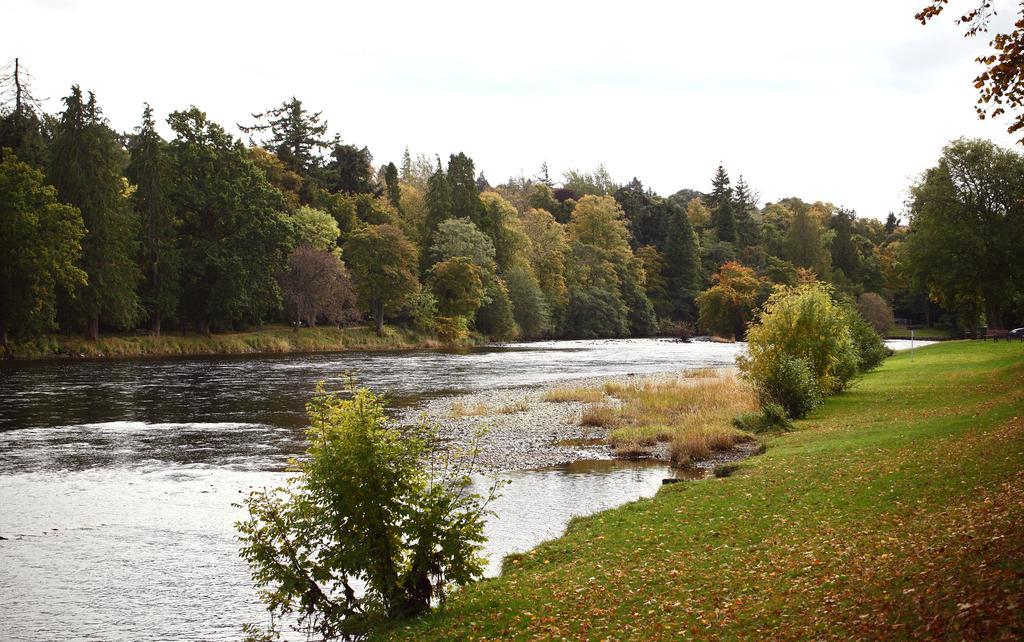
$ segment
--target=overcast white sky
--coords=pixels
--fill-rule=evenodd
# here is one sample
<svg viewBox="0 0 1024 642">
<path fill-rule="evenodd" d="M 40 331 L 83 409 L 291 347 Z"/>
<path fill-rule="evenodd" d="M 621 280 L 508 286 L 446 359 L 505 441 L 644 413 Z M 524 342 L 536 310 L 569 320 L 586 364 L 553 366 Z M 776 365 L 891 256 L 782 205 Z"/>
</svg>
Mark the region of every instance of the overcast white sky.
<svg viewBox="0 0 1024 642">
<path fill-rule="evenodd" d="M 978 121 L 974 114 L 976 56 L 986 40 L 964 40 L 948 15 L 924 29 L 912 17 L 926 0 L 864 0 L 840 3 L 831 1 L 613 2 L 307 2 L 0 0 L 0 16 L 7 27 L 0 49 L 0 64 L 18 55 L 35 77 L 35 94 L 53 111 L 72 82 L 95 91 L 114 128 L 129 130 L 137 124 L 144 100 L 161 116 L 194 103 L 233 131 L 235 122 L 295 95 L 319 111 L 346 142 L 369 146 L 377 164 L 399 159 L 406 144 L 413 154 L 467 152 L 493 184 L 519 173 L 534 174 L 545 159 L 556 178 L 567 168 L 591 169 L 602 161 L 618 182 L 636 177 L 666 196 L 684 186 L 708 191 L 715 166 L 723 161 L 733 178 L 742 173 L 765 202 L 792 195 L 854 207 L 861 216 L 884 217 L 888 211 L 902 212 L 908 184 L 936 159 L 945 142 L 959 136 L 986 137 L 1009 147 L 1006 120 Z M 1004 0 L 1005 21 L 1015 10 Z"/>
</svg>

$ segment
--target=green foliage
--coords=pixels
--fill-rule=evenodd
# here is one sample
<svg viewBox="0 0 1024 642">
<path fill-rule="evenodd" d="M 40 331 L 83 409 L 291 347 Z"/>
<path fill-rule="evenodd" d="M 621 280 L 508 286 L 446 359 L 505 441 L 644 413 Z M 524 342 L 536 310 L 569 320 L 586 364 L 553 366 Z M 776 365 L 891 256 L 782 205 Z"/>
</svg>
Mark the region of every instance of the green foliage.
<svg viewBox="0 0 1024 642">
<path fill-rule="evenodd" d="M 256 122 L 252 125 L 239 127 L 246 134 L 265 133 L 265 138 L 258 144 L 275 153 L 288 169 L 299 174 L 308 174 L 319 166 L 321 151 L 328 148 L 329 144 L 326 135 L 328 125 L 326 121 L 321 122 L 321 112 L 310 113 L 302 105 L 302 101 L 294 97 L 277 107 L 269 109 L 265 112 L 252 114 Z"/>
<path fill-rule="evenodd" d="M 491 230 L 490 221 L 483 221 L 484 214 L 483 207 L 478 194 L 476 184 L 476 176 L 473 161 L 465 153 L 461 152 L 450 156 L 446 178 L 451 191 L 451 217 L 468 219 L 482 229 Z"/>
<path fill-rule="evenodd" d="M 786 258 L 796 266 L 806 268 L 815 272 L 819 277 L 824 278 L 831 274 L 831 258 L 825 244 L 825 240 L 821 226 L 816 216 L 810 210 L 799 210 L 794 216 L 785 239 L 785 246 Z"/>
<path fill-rule="evenodd" d="M 563 184 L 565 188 L 580 196 L 603 196 L 612 194 L 618 187 L 603 164 L 599 164 L 593 172 L 588 172 L 571 169 L 565 172 Z"/>
<path fill-rule="evenodd" d="M 399 430 L 388 421 L 384 400 L 366 389 L 355 389 L 351 399 L 342 399 L 319 388 L 307 408 L 310 420 L 306 457 L 291 463 L 297 473 L 284 488 L 254 492 L 243 501 L 249 517 L 237 523 L 242 544 L 241 555 L 247 562 L 261 598 L 273 616 L 295 614 L 305 634 L 331 639 L 343 636 L 362 636 L 386 619 L 412 616 L 429 610 L 433 601 L 442 602 L 451 588 L 479 579 L 483 571 L 482 545 L 485 509 L 479 496 L 468 492 L 471 470 L 454 465 L 454 459 L 439 452 L 436 437 L 426 425 Z M 364 582 L 364 592 L 358 596 L 353 583 Z"/>
<path fill-rule="evenodd" d="M 281 299 L 276 276 L 284 267 L 291 243 L 289 226 L 281 214 L 283 203 L 281 193 L 270 185 L 264 173 L 253 164 L 243 146 L 232 138 L 221 126 L 208 120 L 205 113 L 194 108 L 172 113 L 168 120 L 176 135 L 170 145 L 175 180 L 172 193 L 172 202 L 181 220 L 180 234 L 182 254 L 182 316 L 201 331 L 228 328 L 239 322 L 257 322 L 280 309 Z"/>
<path fill-rule="evenodd" d="M 945 148 L 937 166 L 928 170 L 912 191 L 910 231 L 905 242 L 904 265 L 913 283 L 927 290 L 930 296 L 958 314 L 965 327 L 972 329 L 980 312 L 985 312 L 989 327 L 1003 328 L 1004 307 L 1024 281 L 1024 223 L 1024 157 L 1013 151 L 997 147 L 988 141 L 960 139 L 951 143 Z"/>
<path fill-rule="evenodd" d="M 524 262 L 518 262 L 509 269 L 505 276 L 510 301 L 511 300 L 515 323 L 525 338 L 539 338 L 549 333 L 552 329 L 549 305 L 537 278 L 528 264 Z"/>
<path fill-rule="evenodd" d="M 487 284 L 485 296 L 486 300 L 477 310 L 475 327 L 480 332 L 495 339 L 506 340 L 515 338 L 519 333 L 513 312 L 513 305 L 506 283 L 500 278 L 495 277 Z"/>
<path fill-rule="evenodd" d="M 590 287 L 579 291 L 571 290 L 567 313 L 566 332 L 568 336 L 582 338 L 609 338 L 627 336 L 629 329 L 627 311 L 621 299 L 612 292 L 596 287 Z"/>
<path fill-rule="evenodd" d="M 832 300 L 830 287 L 816 282 L 792 288 L 777 288 L 765 305 L 758 320 L 747 332 L 748 354 L 738 358 L 739 367 L 761 392 L 763 397 L 783 405 L 792 416 L 801 417 L 823 397 L 843 389 L 851 377 L 857 372 L 860 359 L 857 346 L 853 341 L 846 312 Z"/>
<path fill-rule="evenodd" d="M 377 333 L 382 333 L 385 314 L 396 311 L 419 287 L 416 271 L 418 256 L 416 248 L 395 225 L 366 225 L 353 232 L 345 243 L 344 252 L 360 301 L 368 310 L 374 319 Z"/>
<path fill-rule="evenodd" d="M 433 242 L 434 234 L 442 222 L 452 218 L 452 197 L 451 190 L 446 174 L 439 168 L 428 179 L 426 189 L 426 216 L 424 234 L 424 240 Z M 430 260 L 429 253 L 424 253 L 424 260 Z M 429 267 L 428 263 L 425 267 Z"/>
<path fill-rule="evenodd" d="M 674 207 L 670 213 L 667 228 L 667 237 L 665 243 L 665 257 L 668 292 L 675 318 L 692 321 L 695 316 L 695 296 L 699 292 L 701 279 L 699 253 L 697 241 L 690 219 L 686 211 L 679 207 Z"/>
<path fill-rule="evenodd" d="M 736 243 L 738 239 L 736 217 L 733 208 L 733 191 L 730 185 L 730 180 L 726 171 L 720 164 L 712 181 L 713 189 L 710 199 L 711 213 L 711 222 L 716 231 L 718 240 L 729 243 Z"/>
<path fill-rule="evenodd" d="M 467 256 L 457 256 L 436 263 L 428 272 L 428 282 L 437 300 L 438 310 L 443 316 L 472 318 L 485 300 L 485 289 L 481 269 Z"/>
<path fill-rule="evenodd" d="M 857 372 L 864 372 L 876 368 L 888 356 L 893 354 L 884 344 L 881 336 L 853 305 L 843 307 L 845 320 L 850 332 L 851 339 L 854 345 L 857 355 Z"/>
<path fill-rule="evenodd" d="M 495 253 L 494 257 L 498 270 L 502 272 L 506 271 L 513 262 L 526 251 L 528 240 L 523 233 L 516 208 L 497 192 L 493 191 L 487 191 L 480 195 L 483 214 L 483 221 L 488 227 L 480 229 L 491 239 L 494 246 Z"/>
<path fill-rule="evenodd" d="M 393 207 L 397 210 L 401 211 L 401 192 L 398 175 L 398 170 L 394 163 L 388 163 L 384 169 L 384 177 L 387 196 Z"/>
<path fill-rule="evenodd" d="M 437 308 L 437 299 L 429 290 L 421 288 L 407 298 L 405 305 L 406 311 L 415 328 L 423 332 L 434 332 L 436 327 L 438 313 Z"/>
<path fill-rule="evenodd" d="M 181 267 L 181 254 L 178 246 L 177 221 L 171 201 L 173 178 L 167 144 L 156 131 L 151 108 L 147 103 L 144 110 L 142 122 L 129 144 L 130 160 L 124 174 L 135 187 L 132 197 L 134 208 L 140 223 L 140 261 L 142 273 L 140 288 L 140 300 L 150 321 L 150 329 L 159 335 L 162 320 L 176 315 L 181 289 L 180 277 Z"/>
<path fill-rule="evenodd" d="M 481 276 L 487 278 L 495 272 L 495 248 L 490 238 L 486 235 L 473 223 L 467 219 L 459 219 L 447 219 L 439 225 L 433 236 L 434 240 L 431 252 L 434 261 L 442 261 L 459 257 L 467 257 L 480 270 Z"/>
<path fill-rule="evenodd" d="M 128 327 L 140 317 L 142 311 L 136 289 L 140 274 L 136 263 L 138 220 L 128 201 L 126 183 L 122 176 L 126 158 L 117 134 L 109 128 L 92 94 L 85 100 L 77 84 L 64 100 L 65 110 L 61 115 L 52 144 L 48 180 L 56 187 L 60 200 L 78 208 L 86 228 L 81 265 L 88 277 L 88 282 L 79 286 L 73 302 L 78 320 L 87 324 L 87 335 L 97 339 L 100 320 L 122 327 Z"/>
<path fill-rule="evenodd" d="M 41 172 L 20 161 L 6 149 L 0 158 L 0 302 L 0 346 L 8 350 L 8 336 L 23 338 L 52 327 L 55 319 L 56 297 L 58 289 L 67 291 L 85 283 L 87 276 L 77 265 L 85 230 L 80 213 L 76 208 L 57 202 L 55 189 L 44 185 L 44 178 Z"/>
<path fill-rule="evenodd" d="M 821 403 L 826 396 L 808 358 L 794 357 L 783 353 L 763 365 L 757 372 L 755 381 L 761 395 L 762 403 L 774 403 L 780 405 L 791 418 L 802 418 Z"/>
<path fill-rule="evenodd" d="M 372 166 L 372 156 L 367 147 L 359 148 L 353 145 L 346 145 L 336 144 L 331 153 L 332 160 L 324 170 L 325 183 L 333 191 L 354 194 L 374 193 L 376 189 Z"/>
<path fill-rule="evenodd" d="M 300 206 L 288 220 L 291 225 L 295 246 L 304 245 L 340 256 L 340 249 L 337 243 L 341 233 L 335 218 L 325 211 L 307 206 Z"/>
</svg>

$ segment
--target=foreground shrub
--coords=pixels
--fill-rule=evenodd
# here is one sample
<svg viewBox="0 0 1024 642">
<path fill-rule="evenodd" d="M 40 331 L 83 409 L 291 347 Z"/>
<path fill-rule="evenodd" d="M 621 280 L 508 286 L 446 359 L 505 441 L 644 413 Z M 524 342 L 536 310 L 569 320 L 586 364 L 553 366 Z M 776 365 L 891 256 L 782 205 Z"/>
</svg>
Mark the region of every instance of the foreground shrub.
<svg viewBox="0 0 1024 642">
<path fill-rule="evenodd" d="M 306 638 L 331 639 L 363 636 L 384 619 L 420 614 L 444 598 L 449 587 L 465 584 L 482 576 L 484 561 L 481 555 L 485 509 L 478 496 L 467 492 L 470 482 L 467 469 L 448 465 L 451 459 L 435 449 L 436 440 L 425 426 L 400 431 L 388 423 L 383 400 L 366 389 L 356 390 L 349 401 L 319 390 L 307 407 L 310 420 L 306 458 L 293 464 L 298 474 L 283 488 L 252 493 L 243 503 L 250 516 L 237 524 L 242 543 L 241 556 L 248 562 L 253 580 L 273 619 L 293 614 Z M 361 595 L 353 587 L 363 584 Z"/>
<path fill-rule="evenodd" d="M 833 301 L 829 286 L 815 281 L 792 288 L 777 288 L 765 305 L 756 323 L 748 330 L 748 353 L 737 359 L 740 369 L 757 387 L 764 402 L 773 401 L 783 406 L 792 417 L 802 417 L 825 396 L 843 389 L 858 370 L 860 359 L 844 310 Z"/>
<path fill-rule="evenodd" d="M 791 431 L 793 427 L 785 408 L 777 403 L 773 402 L 766 402 L 760 412 L 751 412 L 745 413 L 733 419 L 733 425 L 738 429 L 754 433 L 777 432 Z"/>
</svg>

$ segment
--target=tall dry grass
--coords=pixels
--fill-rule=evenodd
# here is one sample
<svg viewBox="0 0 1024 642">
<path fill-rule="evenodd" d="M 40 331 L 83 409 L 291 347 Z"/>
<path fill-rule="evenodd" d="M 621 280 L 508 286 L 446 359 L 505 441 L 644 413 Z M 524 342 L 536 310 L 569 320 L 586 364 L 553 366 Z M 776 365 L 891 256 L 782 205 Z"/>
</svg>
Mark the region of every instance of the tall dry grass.
<svg viewBox="0 0 1024 642">
<path fill-rule="evenodd" d="M 493 410 L 489 405 L 482 403 L 478 403 L 471 405 L 467 405 L 461 402 L 454 402 L 449 409 L 449 416 L 453 418 L 459 418 L 481 416 L 485 416 L 493 414 Z"/>
<path fill-rule="evenodd" d="M 634 453 L 643 448 L 649 449 L 659 443 L 669 442 L 669 454 L 673 464 L 681 466 L 710 457 L 713 452 L 727 450 L 738 444 L 752 440 L 754 436 L 731 426 L 732 417 L 758 409 L 757 395 L 751 387 L 731 374 L 703 372 L 691 373 L 672 380 L 647 379 L 633 384 L 614 386 L 605 390 L 623 402 L 617 413 L 621 425 L 610 433 L 609 440 L 616 451 Z"/>
<path fill-rule="evenodd" d="M 608 428 L 619 424 L 620 420 L 617 409 L 609 404 L 599 403 L 588 407 L 582 414 L 579 423 L 583 426 L 603 427 Z"/>
</svg>

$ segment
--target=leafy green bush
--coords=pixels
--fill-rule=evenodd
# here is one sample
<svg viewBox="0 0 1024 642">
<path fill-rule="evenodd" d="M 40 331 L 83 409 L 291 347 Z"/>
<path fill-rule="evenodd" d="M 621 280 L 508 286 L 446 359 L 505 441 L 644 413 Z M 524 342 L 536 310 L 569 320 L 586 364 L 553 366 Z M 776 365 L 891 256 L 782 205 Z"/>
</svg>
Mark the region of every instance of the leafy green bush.
<svg viewBox="0 0 1024 642">
<path fill-rule="evenodd" d="M 845 316 L 858 357 L 857 370 L 863 372 L 873 369 L 879 365 L 888 356 L 893 353 L 885 345 L 881 337 L 870 322 L 866 320 L 856 308 L 850 306 L 845 309 Z"/>
<path fill-rule="evenodd" d="M 293 614 L 307 638 L 363 637 L 385 618 L 409 616 L 429 610 L 432 603 L 442 602 L 448 589 L 480 578 L 484 567 L 481 551 L 485 509 L 478 496 L 468 492 L 470 470 L 452 464 L 453 458 L 438 451 L 434 434 L 425 426 L 400 430 L 388 422 L 383 400 L 366 389 L 357 389 L 347 401 L 320 389 L 307 407 L 311 423 L 307 433 L 310 443 L 304 459 L 292 462 L 298 474 L 283 488 L 253 492 L 244 502 L 249 518 L 236 524 L 242 543 L 241 556 L 248 562 L 254 582 L 270 613 L 276 617 Z M 364 588 L 360 595 L 355 591 L 360 582 Z"/>
<path fill-rule="evenodd" d="M 801 418 L 823 402 L 824 393 L 807 359 L 782 354 L 777 356 L 759 372 L 758 388 L 764 404 L 773 402 L 781 406 L 790 417 Z"/>
<path fill-rule="evenodd" d="M 800 417 L 808 408 L 807 404 L 842 389 L 857 372 L 859 357 L 843 309 L 833 301 L 831 287 L 816 281 L 792 288 L 778 287 L 767 301 L 756 323 L 749 328 L 747 354 L 737 359 L 740 369 L 770 399 L 780 404 L 788 410 L 799 409 Z M 813 379 L 817 394 L 805 389 Z"/>
</svg>

